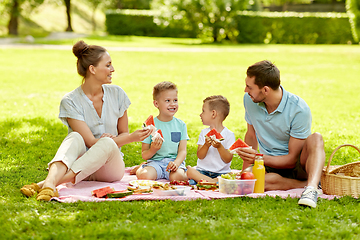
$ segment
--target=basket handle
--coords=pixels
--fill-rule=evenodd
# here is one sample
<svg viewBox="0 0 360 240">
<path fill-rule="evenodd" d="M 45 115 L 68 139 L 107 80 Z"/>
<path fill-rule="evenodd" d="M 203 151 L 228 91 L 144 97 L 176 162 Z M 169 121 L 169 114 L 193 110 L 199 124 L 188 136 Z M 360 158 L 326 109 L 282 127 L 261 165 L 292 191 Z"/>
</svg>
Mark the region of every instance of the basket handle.
<svg viewBox="0 0 360 240">
<path fill-rule="evenodd" d="M 329 169 L 331 161 L 337 150 L 338 150 L 343 147 L 348 146 L 355 148 L 360 154 L 360 149 L 357 147 L 351 144 L 343 144 L 339 146 L 332 152 L 332 153 L 329 159 L 327 166 L 326 172 L 327 174 L 329 173 Z"/>
</svg>

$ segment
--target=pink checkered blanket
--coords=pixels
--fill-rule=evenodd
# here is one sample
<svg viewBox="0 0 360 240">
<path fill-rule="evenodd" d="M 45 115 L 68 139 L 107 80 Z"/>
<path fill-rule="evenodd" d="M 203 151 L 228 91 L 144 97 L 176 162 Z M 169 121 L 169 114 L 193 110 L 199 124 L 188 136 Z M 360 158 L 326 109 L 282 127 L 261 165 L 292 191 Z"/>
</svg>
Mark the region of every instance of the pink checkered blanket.
<svg viewBox="0 0 360 240">
<path fill-rule="evenodd" d="M 114 201 L 125 201 L 148 200 L 161 200 L 170 199 L 175 201 L 179 201 L 201 199 L 211 200 L 216 199 L 244 197 L 245 195 L 240 195 L 224 194 L 217 191 L 191 190 L 190 193 L 185 196 L 159 196 L 151 193 L 145 194 L 130 195 L 123 198 L 98 198 L 91 195 L 93 190 L 105 187 L 111 187 L 118 191 L 125 190 L 129 186 L 129 182 L 137 179 L 135 175 L 130 175 L 131 168 L 126 168 L 124 178 L 120 181 L 111 183 L 91 181 L 83 181 L 75 185 L 70 183 L 59 185 L 57 188 L 60 196 L 52 199 L 64 203 L 70 203 L 78 201 L 91 202 Z M 255 193 L 246 195 L 248 197 L 252 197 L 254 198 L 268 196 L 274 197 L 278 196 L 282 198 L 292 197 L 293 198 L 299 198 L 304 189 L 293 189 L 285 191 L 268 191 L 261 194 Z M 326 195 L 321 193 L 318 197 L 330 200 L 337 196 L 331 195 Z M 159 180 L 162 182 L 168 182 L 164 180 Z"/>
</svg>

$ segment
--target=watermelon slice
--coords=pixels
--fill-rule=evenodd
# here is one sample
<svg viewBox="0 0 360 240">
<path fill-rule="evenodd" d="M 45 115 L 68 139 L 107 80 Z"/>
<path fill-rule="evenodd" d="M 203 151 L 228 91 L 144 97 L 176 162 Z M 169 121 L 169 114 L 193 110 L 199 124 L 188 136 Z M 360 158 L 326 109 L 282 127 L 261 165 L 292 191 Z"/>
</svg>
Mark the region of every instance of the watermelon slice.
<svg viewBox="0 0 360 240">
<path fill-rule="evenodd" d="M 110 193 L 107 194 L 107 197 L 110 198 L 122 198 L 126 196 L 134 194 L 133 193 L 133 192 L 128 190 L 125 190 L 121 191 L 114 191 Z"/>
<path fill-rule="evenodd" d="M 230 151 L 235 149 L 240 148 L 249 147 L 244 141 L 239 138 L 239 139 L 236 140 L 229 149 Z"/>
<path fill-rule="evenodd" d="M 224 139 L 222 135 L 214 128 L 213 129 L 209 131 L 206 135 L 207 136 L 214 140 L 223 141 Z"/>
<path fill-rule="evenodd" d="M 163 135 L 161 129 L 157 129 L 159 130 L 157 131 L 160 135 L 163 139 Z"/>
<path fill-rule="evenodd" d="M 146 127 L 151 125 L 155 126 L 153 115 L 150 115 L 143 124 L 143 127 Z"/>
<path fill-rule="evenodd" d="M 109 193 L 114 192 L 114 189 L 110 187 L 106 187 L 102 188 L 94 190 L 91 192 L 93 196 L 97 197 L 99 198 L 104 197 Z"/>
<path fill-rule="evenodd" d="M 154 121 L 153 115 L 150 115 L 147 119 L 143 124 L 142 126 L 144 130 L 146 129 L 150 129 L 151 131 L 151 135 L 154 135 L 155 134 L 157 129 L 156 129 Z"/>
<path fill-rule="evenodd" d="M 153 135 L 152 133 L 153 138 L 152 136 L 152 141 L 154 141 L 158 138 L 161 138 L 163 142 L 165 142 L 161 129 L 158 129 Z"/>
</svg>

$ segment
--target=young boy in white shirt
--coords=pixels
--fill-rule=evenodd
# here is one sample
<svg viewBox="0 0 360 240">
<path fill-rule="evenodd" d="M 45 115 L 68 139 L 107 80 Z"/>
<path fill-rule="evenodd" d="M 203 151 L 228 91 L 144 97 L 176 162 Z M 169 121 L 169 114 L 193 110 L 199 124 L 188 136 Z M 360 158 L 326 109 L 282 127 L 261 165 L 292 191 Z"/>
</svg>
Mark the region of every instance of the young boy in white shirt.
<svg viewBox="0 0 360 240">
<path fill-rule="evenodd" d="M 171 82 L 161 82 L 154 86 L 153 93 L 153 104 L 159 111 L 159 115 L 154 118 L 155 127 L 161 130 L 163 135 L 163 139 L 159 138 L 152 140 L 151 136 L 142 141 L 142 159 L 147 160 L 146 164 L 140 165 L 136 172 L 136 174 L 138 179 L 146 179 L 151 180 L 162 179 L 183 181 L 187 180 L 185 163 L 186 153 L 187 155 L 186 148 L 188 137 L 186 124 L 181 120 L 174 117 L 175 114 L 178 110 L 178 99 L 177 95 L 178 91 L 176 85 Z"/>
<path fill-rule="evenodd" d="M 217 177 L 223 174 L 229 173 L 231 171 L 230 166 L 233 155 L 227 150 L 235 141 L 235 134 L 224 126 L 223 127 L 223 122 L 229 114 L 230 109 L 230 105 L 227 99 L 219 94 L 205 98 L 203 101 L 202 113 L 200 115 L 203 124 L 209 126 L 208 128 L 202 130 L 199 137 L 197 155 L 198 156 L 197 165 L 195 168 L 188 166 L 187 169 L 187 175 L 190 180 L 190 184 L 194 185 L 197 182 L 201 180 L 205 180 L 209 182 L 217 182 Z M 205 136 L 214 127 L 224 138 L 224 140 L 220 142 Z"/>
</svg>

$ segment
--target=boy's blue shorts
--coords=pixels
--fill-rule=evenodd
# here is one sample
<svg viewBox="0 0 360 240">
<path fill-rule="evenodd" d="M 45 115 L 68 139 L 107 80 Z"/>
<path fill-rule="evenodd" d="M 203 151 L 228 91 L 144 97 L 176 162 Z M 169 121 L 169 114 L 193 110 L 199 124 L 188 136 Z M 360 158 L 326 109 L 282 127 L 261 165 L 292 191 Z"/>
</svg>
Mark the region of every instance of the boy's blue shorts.
<svg viewBox="0 0 360 240">
<path fill-rule="evenodd" d="M 142 165 L 142 167 L 152 166 L 156 171 L 157 173 L 157 179 L 165 179 L 169 180 L 169 176 L 170 172 L 166 171 L 167 165 L 168 167 L 169 162 L 176 160 L 174 159 L 169 158 L 165 158 L 161 160 L 148 160 L 146 164 Z M 187 170 L 185 166 L 185 162 L 184 160 L 178 168 L 180 169 L 184 169 L 185 172 Z"/>
<path fill-rule="evenodd" d="M 225 173 L 217 173 L 209 171 L 203 170 L 196 170 L 202 174 L 211 178 L 217 178 L 217 177 L 222 175 L 223 174 Z M 195 185 L 198 183 L 195 180 L 191 179 L 189 181 L 190 186 L 191 185 Z"/>
</svg>

